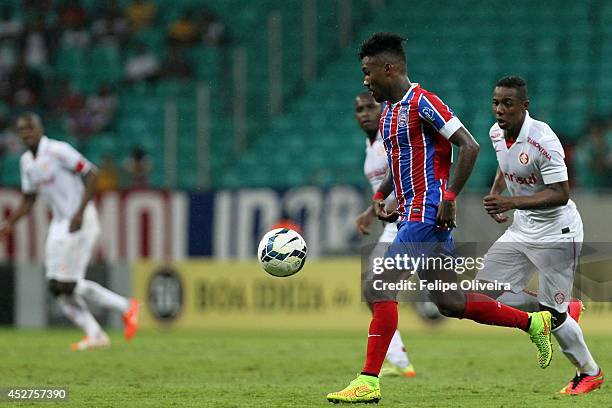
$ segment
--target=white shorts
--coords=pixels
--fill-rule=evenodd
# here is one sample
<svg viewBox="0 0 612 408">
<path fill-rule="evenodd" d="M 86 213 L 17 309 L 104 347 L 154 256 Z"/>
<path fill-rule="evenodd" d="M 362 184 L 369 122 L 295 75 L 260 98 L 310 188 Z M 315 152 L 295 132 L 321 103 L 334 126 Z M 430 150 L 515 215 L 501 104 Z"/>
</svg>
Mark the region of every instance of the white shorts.
<svg viewBox="0 0 612 408">
<path fill-rule="evenodd" d="M 390 243 L 394 241 L 396 236 L 398 232 L 397 225 L 397 223 L 385 223 L 383 231 L 378 240 L 379 243 L 384 242 L 388 242 Z"/>
<path fill-rule="evenodd" d="M 573 224 L 569 232 L 547 237 L 543 240 L 535 241 L 528 236 L 510 228 L 494 243 L 485 256 L 484 268 L 478 272 L 476 279 L 480 280 L 511 284 L 512 292 L 517 293 L 525 289 L 536 269 L 539 273 L 538 302 L 563 314 L 566 310 L 571 297 L 575 273 L 583 241 L 583 229 L 582 222 L 579 217 Z"/>
<path fill-rule="evenodd" d="M 90 260 L 97 239 L 100 233 L 100 228 L 97 211 L 93 204 L 89 204 L 86 208 L 83 217 L 82 228 L 74 233 L 69 233 L 70 219 L 52 220 L 50 225 L 46 242 L 46 254 L 45 258 L 46 274 L 47 279 L 54 279 L 63 282 L 75 282 L 85 277 L 87 266 Z"/>
</svg>

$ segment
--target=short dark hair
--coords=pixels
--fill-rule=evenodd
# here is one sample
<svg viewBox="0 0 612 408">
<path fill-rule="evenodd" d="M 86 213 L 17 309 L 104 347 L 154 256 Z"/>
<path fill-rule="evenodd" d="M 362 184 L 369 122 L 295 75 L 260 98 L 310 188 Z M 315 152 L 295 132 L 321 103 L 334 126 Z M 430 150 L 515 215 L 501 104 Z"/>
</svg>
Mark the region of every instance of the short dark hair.
<svg viewBox="0 0 612 408">
<path fill-rule="evenodd" d="M 380 32 L 374 34 L 368 39 L 363 42 L 360 48 L 358 55 L 359 59 L 361 60 L 367 56 L 375 56 L 384 53 L 392 54 L 405 63 L 406 57 L 403 47 L 403 43 L 407 40 L 405 38 L 393 33 Z"/>
<path fill-rule="evenodd" d="M 507 76 L 498 80 L 496 86 L 497 87 L 513 88 L 517 90 L 517 95 L 522 101 L 528 100 L 528 93 L 526 83 L 524 79 L 518 76 Z"/>
<path fill-rule="evenodd" d="M 38 126 L 42 127 L 42 121 L 40 117 L 37 113 L 29 111 L 27 111 L 22 113 L 16 118 L 15 123 L 20 120 L 30 120 L 35 122 Z"/>
</svg>

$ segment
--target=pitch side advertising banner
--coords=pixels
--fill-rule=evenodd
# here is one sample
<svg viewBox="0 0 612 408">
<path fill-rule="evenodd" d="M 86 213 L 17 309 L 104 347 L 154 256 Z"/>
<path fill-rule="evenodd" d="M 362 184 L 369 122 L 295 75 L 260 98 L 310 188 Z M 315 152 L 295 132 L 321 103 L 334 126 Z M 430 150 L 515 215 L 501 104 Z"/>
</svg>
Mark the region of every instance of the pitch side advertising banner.
<svg viewBox="0 0 612 408">
<path fill-rule="evenodd" d="M 146 306 L 141 309 L 141 320 L 143 327 L 223 328 L 358 328 L 367 325 L 369 312 L 360 295 L 360 264 L 354 260 L 341 260 L 315 261 L 308 268 L 308 273 L 300 273 L 288 279 L 269 276 L 254 262 L 232 262 L 194 261 L 171 263 L 139 262 L 133 266 L 134 296 L 146 300 Z"/>
<path fill-rule="evenodd" d="M 96 253 L 96 259 L 112 262 L 144 259 L 157 260 L 182 260 L 187 258 L 212 256 L 218 259 L 252 259 L 261 236 L 284 215 L 288 215 L 302 226 L 304 237 L 309 244 L 309 258 L 324 253 L 342 253 L 353 247 L 357 239 L 353 221 L 364 208 L 363 191 L 352 186 L 337 186 L 332 188 L 305 187 L 279 191 L 264 189 L 224 190 L 206 193 L 178 191 L 138 190 L 100 194 L 96 199 L 102 230 Z M 30 216 L 19 222 L 7 245 L 0 245 L 0 262 L 8 260 L 20 262 L 43 261 L 45 239 L 51 215 L 44 201 L 39 198 Z M 0 189 L 0 221 L 19 205 L 21 193 L 13 189 Z"/>
<path fill-rule="evenodd" d="M 299 273 L 288 278 L 278 278 L 266 274 L 256 262 L 196 260 L 172 263 L 144 261 L 133 264 L 133 295 L 142 300 L 141 321 L 142 327 L 166 329 L 180 328 L 193 329 L 252 329 L 359 330 L 366 335 L 371 314 L 361 296 L 361 261 L 355 257 L 333 259 L 309 260 Z M 446 319 L 434 322 L 425 320 L 417 314 L 413 303 L 400 302 L 399 328 L 413 330 L 450 330 L 477 331 L 498 330 L 498 328 L 481 325 L 466 320 Z M 581 326 L 590 331 L 611 332 L 612 328 L 609 323 L 612 310 L 610 302 L 586 302 L 587 311 L 581 319 Z"/>
</svg>

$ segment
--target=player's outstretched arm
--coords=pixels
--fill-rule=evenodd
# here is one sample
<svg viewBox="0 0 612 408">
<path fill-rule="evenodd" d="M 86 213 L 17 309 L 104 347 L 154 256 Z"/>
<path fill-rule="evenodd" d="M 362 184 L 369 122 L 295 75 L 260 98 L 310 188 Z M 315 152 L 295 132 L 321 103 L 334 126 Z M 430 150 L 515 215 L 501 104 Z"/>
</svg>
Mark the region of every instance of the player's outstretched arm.
<svg viewBox="0 0 612 408">
<path fill-rule="evenodd" d="M 498 166 L 496 174 L 495 179 L 489 193 L 489 196 L 502 194 L 506 187 L 505 179 L 503 173 Z M 504 223 L 508 221 L 508 216 L 503 214 L 493 213 L 495 214 L 488 213 L 497 223 Z"/>
<path fill-rule="evenodd" d="M 388 169 L 387 172 L 377 191 L 372 198 L 372 208 L 376 216 L 381 220 L 387 222 L 395 222 L 399 217 L 399 213 L 395 210 L 390 211 L 385 209 L 385 205 L 384 201 L 389 195 L 393 189 L 391 173 Z"/>
<path fill-rule="evenodd" d="M 15 211 L 11 213 L 10 217 L 4 223 L 0 225 L 0 241 L 4 240 L 7 235 L 11 232 L 14 226 L 19 219 L 30 212 L 36 199 L 36 194 L 32 193 L 23 195 L 21 202 L 19 206 Z"/>
<path fill-rule="evenodd" d="M 487 196 L 484 200 L 485 208 L 489 214 L 499 214 L 514 209 L 528 210 L 531 209 L 537 209 L 560 206 L 567 204 L 569 197 L 569 184 L 567 180 L 562 182 L 554 183 L 547 185 L 545 189 L 532 195 L 526 196 L 507 197 L 496 194 Z"/>
<path fill-rule="evenodd" d="M 452 228 L 456 226 L 456 213 L 455 198 L 460 192 L 469 178 L 475 164 L 480 149 L 479 145 L 467 129 L 462 126 L 453 133 L 449 140 L 459 148 L 458 153 L 458 159 L 453 171 L 453 175 L 441 202 L 439 204 L 437 216 L 437 223 L 440 228 Z"/>
<path fill-rule="evenodd" d="M 90 169 L 84 177 L 84 181 L 85 189 L 80 205 L 77 211 L 73 217 L 70 224 L 69 231 L 70 233 L 77 231 L 81 228 L 82 224 L 83 214 L 88 203 L 94 195 L 96 190 L 97 180 L 97 174 L 94 169 Z"/>
</svg>

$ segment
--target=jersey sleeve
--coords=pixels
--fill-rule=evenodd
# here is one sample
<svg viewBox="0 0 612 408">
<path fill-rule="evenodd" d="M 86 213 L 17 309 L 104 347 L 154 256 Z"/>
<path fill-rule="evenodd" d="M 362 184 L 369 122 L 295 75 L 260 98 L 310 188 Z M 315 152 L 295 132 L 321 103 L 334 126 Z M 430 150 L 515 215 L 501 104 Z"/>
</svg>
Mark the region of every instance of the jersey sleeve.
<svg viewBox="0 0 612 408">
<path fill-rule="evenodd" d="M 57 158 L 63 167 L 76 173 L 85 174 L 89 172 L 94 167 L 92 163 L 88 161 L 85 157 L 70 145 L 62 142 L 57 144 L 54 149 L 54 153 Z"/>
<path fill-rule="evenodd" d="M 456 130 L 463 126 L 460 120 L 454 115 L 453 111 L 434 94 L 429 92 L 423 92 L 418 101 L 418 111 L 420 118 L 432 125 L 435 129 L 447 139 L 449 139 Z"/>
<path fill-rule="evenodd" d="M 31 194 L 36 192 L 37 190 L 35 185 L 25 170 L 25 166 L 23 158 L 20 161 L 20 171 L 21 185 L 21 189 L 24 194 Z"/>
<path fill-rule="evenodd" d="M 545 185 L 566 181 L 568 180 L 568 173 L 565 161 L 565 157 L 563 148 L 557 136 L 553 134 L 542 140 L 543 150 L 539 157 L 540 157 L 540 169 L 543 181 Z"/>
</svg>

